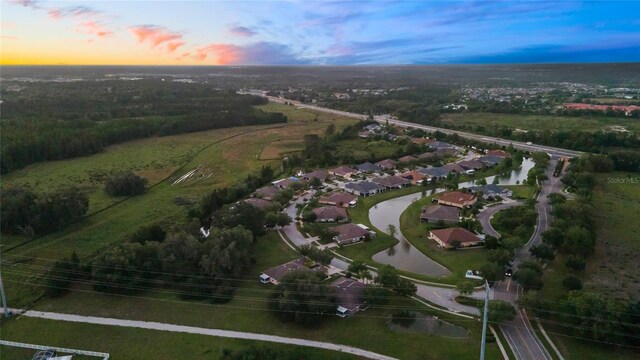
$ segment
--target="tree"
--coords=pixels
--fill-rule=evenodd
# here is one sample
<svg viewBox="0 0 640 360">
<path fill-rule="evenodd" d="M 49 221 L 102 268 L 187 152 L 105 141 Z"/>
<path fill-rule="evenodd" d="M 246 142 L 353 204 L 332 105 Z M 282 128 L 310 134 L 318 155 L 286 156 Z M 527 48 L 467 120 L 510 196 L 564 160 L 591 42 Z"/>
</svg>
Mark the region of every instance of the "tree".
<svg viewBox="0 0 640 360">
<path fill-rule="evenodd" d="M 530 248 L 530 253 L 535 257 L 540 260 L 545 261 L 552 261 L 555 257 L 555 255 L 553 249 L 550 245 L 543 243 L 538 245 L 537 245 Z"/>
<path fill-rule="evenodd" d="M 129 196 L 142 194 L 145 191 L 148 180 L 136 175 L 132 171 L 122 173 L 113 175 L 107 178 L 105 185 L 105 192 L 111 196 Z"/>
<path fill-rule="evenodd" d="M 250 230 L 256 239 L 258 235 L 264 234 L 265 217 L 265 213 L 264 211 L 245 202 L 240 202 L 225 206 L 214 214 L 212 222 L 212 226 L 219 228 L 234 228 L 238 226 L 242 226 L 246 229 Z"/>
<path fill-rule="evenodd" d="M 363 296 L 363 300 L 366 304 L 374 306 L 379 305 L 383 305 L 388 303 L 391 297 L 389 290 L 381 286 L 369 285 L 364 290 Z"/>
<path fill-rule="evenodd" d="M 459 293 L 459 294 L 463 296 L 467 296 L 472 294 L 474 290 L 474 284 L 470 281 L 465 280 L 458 283 L 456 289 Z"/>
<path fill-rule="evenodd" d="M 417 286 L 411 281 L 407 279 L 403 278 L 399 278 L 396 285 L 394 286 L 393 290 L 399 294 L 407 297 L 415 295 L 417 291 Z"/>
<path fill-rule="evenodd" d="M 542 274 L 542 269 L 539 264 L 529 261 L 521 263 L 518 269 L 513 276 L 515 280 L 523 286 L 525 290 L 538 290 L 543 287 L 543 283 L 541 278 Z"/>
<path fill-rule="evenodd" d="M 321 185 L 322 187 L 322 180 L 321 180 L 317 177 L 312 177 L 310 181 L 309 180 L 309 185 L 313 188 L 319 188 Z"/>
<path fill-rule="evenodd" d="M 503 280 L 505 276 L 505 270 L 503 266 L 494 262 L 486 262 L 479 268 L 484 278 L 490 282 L 493 282 Z"/>
<path fill-rule="evenodd" d="M 586 262 L 584 258 L 584 257 L 576 255 L 568 255 L 564 263 L 566 267 L 575 271 L 582 271 L 584 270 L 586 266 Z"/>
<path fill-rule="evenodd" d="M 511 304 L 505 301 L 499 300 L 489 300 L 488 319 L 490 323 L 499 324 L 503 322 L 513 320 L 517 313 L 515 307 Z M 484 314 L 484 308 L 482 308 L 480 313 Z"/>
<path fill-rule="evenodd" d="M 499 240 L 495 237 L 488 235 L 485 238 L 484 243 L 484 247 L 489 250 L 501 248 L 501 244 Z"/>
<path fill-rule="evenodd" d="M 493 262 L 502 266 L 506 266 L 509 262 L 512 256 L 511 252 L 509 250 L 501 248 L 502 249 L 497 249 L 489 250 L 487 253 L 487 259 L 489 262 Z"/>
<path fill-rule="evenodd" d="M 378 271 L 378 275 L 375 280 L 377 284 L 378 282 L 382 286 L 386 288 L 392 288 L 397 285 L 400 278 L 396 270 L 393 266 L 389 265 L 385 265 L 380 267 Z"/>
<path fill-rule="evenodd" d="M 354 275 L 356 277 L 365 280 L 371 279 L 371 274 L 366 264 L 357 260 L 349 264 L 348 271 Z"/>
<path fill-rule="evenodd" d="M 563 279 L 562 284 L 564 288 L 570 291 L 575 290 L 581 290 L 583 286 L 581 279 L 576 276 L 572 275 L 568 275 Z"/>
<path fill-rule="evenodd" d="M 271 294 L 268 301 L 269 308 L 277 316 L 284 321 L 291 321 L 305 325 L 315 324 L 322 319 L 322 315 L 332 312 L 335 308 L 334 304 L 335 300 L 333 291 L 324 285 L 313 272 L 306 270 L 297 270 L 287 273 Z"/>
</svg>

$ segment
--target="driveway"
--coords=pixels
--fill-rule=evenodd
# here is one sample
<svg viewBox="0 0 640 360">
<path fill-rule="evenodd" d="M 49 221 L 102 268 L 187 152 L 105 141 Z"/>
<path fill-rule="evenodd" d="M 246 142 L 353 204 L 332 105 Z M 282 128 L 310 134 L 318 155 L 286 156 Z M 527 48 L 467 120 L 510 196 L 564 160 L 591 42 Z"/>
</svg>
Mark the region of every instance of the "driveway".
<svg viewBox="0 0 640 360">
<path fill-rule="evenodd" d="M 292 223 L 283 227 L 282 230 L 288 239 L 292 242 L 298 247 L 309 244 L 310 240 L 307 238 L 298 230 L 295 219 L 297 211 L 296 205 L 301 204 L 305 203 L 304 199 L 308 199 L 315 194 L 315 190 L 309 190 L 303 195 L 296 198 L 291 203 L 284 211 L 288 216 L 292 218 Z"/>
<path fill-rule="evenodd" d="M 498 212 L 509 208 L 522 205 L 524 203 L 516 201 L 512 201 L 514 202 L 500 203 L 500 204 L 488 207 L 483 210 L 478 214 L 477 218 L 481 224 L 485 234 L 498 238 L 502 236 L 492 227 L 490 219 Z"/>
</svg>

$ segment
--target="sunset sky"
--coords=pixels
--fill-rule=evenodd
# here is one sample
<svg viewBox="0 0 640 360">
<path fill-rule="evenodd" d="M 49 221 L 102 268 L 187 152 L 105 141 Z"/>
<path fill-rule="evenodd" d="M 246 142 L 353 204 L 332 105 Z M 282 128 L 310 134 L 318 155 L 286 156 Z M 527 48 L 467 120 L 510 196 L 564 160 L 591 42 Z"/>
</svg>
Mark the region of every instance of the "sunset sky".
<svg viewBox="0 0 640 360">
<path fill-rule="evenodd" d="M 1 7 L 1 65 L 11 64 L 218 65 L 262 65 L 308 64 L 323 65 L 480 63 L 593 62 L 640 62 L 640 1 L 608 2 L 583 1 L 579 2 L 511 2 L 459 1 L 452 2 L 390 1 L 253 1 L 69 1 L 3 0 Z"/>
</svg>

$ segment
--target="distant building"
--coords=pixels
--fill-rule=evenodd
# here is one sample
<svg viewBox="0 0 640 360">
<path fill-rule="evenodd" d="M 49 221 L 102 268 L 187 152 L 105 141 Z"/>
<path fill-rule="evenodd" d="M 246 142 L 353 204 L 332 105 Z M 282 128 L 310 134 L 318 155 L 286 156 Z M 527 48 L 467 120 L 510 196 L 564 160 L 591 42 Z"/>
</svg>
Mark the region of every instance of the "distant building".
<svg viewBox="0 0 640 360">
<path fill-rule="evenodd" d="M 264 271 L 259 277 L 260 282 L 265 283 L 271 283 L 275 285 L 278 285 L 284 276 L 290 272 L 298 270 L 304 270 L 318 272 L 318 271 L 322 272 L 326 271 L 324 267 L 310 260 L 305 257 L 302 257 L 286 263 L 269 269 Z"/>
<path fill-rule="evenodd" d="M 502 158 L 507 158 L 511 157 L 511 154 L 503 150 L 490 150 L 485 154 L 488 156 L 494 156 Z"/>
<path fill-rule="evenodd" d="M 429 168 L 419 168 L 417 171 L 424 175 L 428 176 L 429 178 L 439 180 L 444 179 L 446 178 L 450 171 L 442 167 L 431 167 Z"/>
<path fill-rule="evenodd" d="M 508 197 L 512 197 L 513 193 L 510 189 L 494 184 L 490 184 L 482 186 L 475 186 L 468 188 L 472 193 L 477 194 L 482 193 L 482 198 L 487 199 L 490 197 L 496 197 L 498 196 L 503 198 Z"/>
<path fill-rule="evenodd" d="M 273 200 L 274 198 L 280 190 L 280 189 L 277 188 L 272 186 L 266 186 L 256 190 L 252 195 L 254 197 L 263 199 L 268 200 Z"/>
<path fill-rule="evenodd" d="M 383 170 L 388 170 L 395 169 L 397 164 L 396 161 L 390 159 L 386 159 L 375 163 Z"/>
<path fill-rule="evenodd" d="M 329 174 L 327 170 L 316 170 L 302 175 L 302 178 L 307 181 L 311 181 L 313 178 L 317 178 L 322 181 L 325 181 Z"/>
<path fill-rule="evenodd" d="M 415 157 L 410 155 L 409 155 L 399 158 L 398 161 L 400 163 L 407 163 L 414 162 L 418 160 L 419 159 Z"/>
<path fill-rule="evenodd" d="M 332 176 L 337 176 L 345 178 L 349 178 L 357 173 L 357 170 L 354 169 L 347 166 L 340 166 L 340 167 L 332 169 L 329 170 L 329 174 L 334 175 Z"/>
<path fill-rule="evenodd" d="M 356 169 L 361 172 L 370 173 L 380 172 L 382 170 L 380 166 L 369 162 L 365 162 L 356 166 Z"/>
<path fill-rule="evenodd" d="M 482 162 L 489 167 L 492 167 L 498 165 L 503 159 L 502 157 L 494 156 L 490 156 L 486 155 L 488 156 L 483 156 L 478 158 L 477 160 Z"/>
<path fill-rule="evenodd" d="M 473 170 L 477 171 L 482 169 L 486 167 L 485 163 L 482 162 L 478 160 L 469 160 L 467 161 L 462 161 L 458 162 L 458 166 L 459 165 L 466 170 Z"/>
<path fill-rule="evenodd" d="M 372 180 L 375 183 L 388 189 L 398 189 L 409 186 L 411 184 L 410 180 L 401 177 L 393 176 L 385 176 L 383 177 L 378 177 Z"/>
<path fill-rule="evenodd" d="M 249 204 L 257 208 L 262 209 L 266 209 L 274 205 L 275 204 L 271 201 L 266 200 L 261 198 L 249 198 L 244 200 L 244 202 Z"/>
<path fill-rule="evenodd" d="M 452 172 L 457 174 L 461 174 L 465 172 L 465 169 L 460 165 L 455 163 L 451 163 L 443 166 L 441 167 L 449 172 Z"/>
<path fill-rule="evenodd" d="M 420 185 L 425 181 L 429 181 L 430 177 L 417 171 L 408 171 L 402 174 L 399 176 L 410 181 L 414 185 Z"/>
</svg>

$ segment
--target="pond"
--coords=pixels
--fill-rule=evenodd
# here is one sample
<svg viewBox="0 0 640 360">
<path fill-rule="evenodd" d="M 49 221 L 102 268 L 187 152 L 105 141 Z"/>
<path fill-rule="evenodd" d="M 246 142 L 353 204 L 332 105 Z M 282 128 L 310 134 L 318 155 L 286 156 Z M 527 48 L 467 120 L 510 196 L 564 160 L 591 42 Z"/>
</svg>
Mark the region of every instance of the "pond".
<svg viewBox="0 0 640 360">
<path fill-rule="evenodd" d="M 393 314 L 387 322 L 387 326 L 394 331 L 399 331 L 414 332 L 454 338 L 466 338 L 469 336 L 469 332 L 464 328 L 441 320 L 434 316 L 429 316 L 413 311 L 404 311 Z"/>
<path fill-rule="evenodd" d="M 392 247 L 375 254 L 372 259 L 377 262 L 390 265 L 402 270 L 424 275 L 436 277 L 445 277 L 451 275 L 450 270 L 425 255 L 409 243 L 402 234 L 400 230 L 400 216 L 410 204 L 424 197 L 445 191 L 444 187 L 394 198 L 378 203 L 369 210 L 369 217 L 371 224 L 379 230 L 388 233 L 389 224 L 396 228 L 395 236 L 400 242 Z M 535 164 L 532 159 L 526 158 L 519 169 L 514 170 L 505 176 L 498 176 L 498 185 L 512 185 L 521 184 L 527 177 L 528 172 Z M 475 185 L 473 181 L 458 184 L 460 188 L 470 187 Z M 486 178 L 488 184 L 492 184 L 496 176 L 490 176 Z"/>
</svg>

